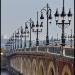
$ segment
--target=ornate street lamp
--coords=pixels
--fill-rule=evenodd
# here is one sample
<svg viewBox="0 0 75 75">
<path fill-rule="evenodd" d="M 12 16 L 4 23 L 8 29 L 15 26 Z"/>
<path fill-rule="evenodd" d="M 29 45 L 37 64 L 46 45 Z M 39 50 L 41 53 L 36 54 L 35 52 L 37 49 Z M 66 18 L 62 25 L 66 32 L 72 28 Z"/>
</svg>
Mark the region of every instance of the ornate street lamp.
<svg viewBox="0 0 75 75">
<path fill-rule="evenodd" d="M 44 18 L 43 14 L 43 10 L 47 11 L 46 12 L 47 18 L 47 30 L 46 41 L 46 45 L 49 45 L 49 41 L 48 30 L 49 26 L 48 28 L 48 24 L 49 20 L 51 25 L 51 21 L 52 17 L 51 14 L 51 9 L 48 4 L 47 2 L 47 6 L 42 9 L 41 10 L 41 15 L 40 19 L 43 20 Z"/>
<path fill-rule="evenodd" d="M 29 46 L 30 48 L 32 44 L 31 41 L 31 31 L 33 22 L 31 18 L 26 22 L 26 24 L 29 23 L 30 25 L 29 24 L 30 28 L 30 38 L 29 42 Z"/>
<path fill-rule="evenodd" d="M 24 44 L 24 48 L 26 48 L 26 37 L 30 37 L 25 34 L 29 34 L 27 23 L 25 21 L 25 32 L 24 30 L 25 37 Z"/>
<path fill-rule="evenodd" d="M 72 30 L 71 28 L 71 33 L 68 37 L 68 38 L 70 42 L 70 46 L 72 49 L 72 41 L 73 35 L 72 34 Z"/>
<path fill-rule="evenodd" d="M 21 25 L 21 27 L 20 38 L 20 48 L 22 48 L 22 43 L 23 33 L 23 29 Z"/>
<path fill-rule="evenodd" d="M 13 51 L 14 49 L 14 32 L 13 35 L 11 36 L 12 46 Z"/>
<path fill-rule="evenodd" d="M 37 24 L 35 26 L 33 22 L 32 27 L 34 28 L 32 29 L 34 33 L 35 31 L 37 34 L 36 42 L 36 46 L 39 46 L 39 41 L 38 36 L 38 32 L 42 32 L 42 29 L 39 29 L 39 27 L 42 28 L 43 26 L 43 22 L 41 22 L 40 26 L 38 23 L 38 11 L 37 14 Z M 35 27 L 36 29 L 37 30 L 34 29 Z"/>
<path fill-rule="evenodd" d="M 62 37 L 61 38 L 62 42 L 61 46 L 62 50 L 61 51 L 61 55 L 63 55 L 63 48 L 65 45 L 64 30 L 64 28 L 67 28 L 70 24 L 72 15 L 71 10 L 70 8 L 68 14 L 65 13 L 64 6 L 64 0 L 63 1 L 63 6 L 62 13 L 60 14 L 58 13 L 58 9 L 56 9 L 56 13 L 54 14 L 55 16 L 56 21 L 56 25 L 58 25 L 58 27 L 62 28 Z M 65 20 L 66 14 L 68 17 L 68 22 L 66 24 Z M 59 15 L 62 19 L 62 22 L 60 23 L 58 22 L 59 18 Z"/>
<path fill-rule="evenodd" d="M 6 46 L 6 49 L 7 51 L 10 46 L 9 42 L 8 42 L 4 45 Z"/>
<path fill-rule="evenodd" d="M 17 49 L 17 41 L 16 30 L 15 32 L 15 37 L 14 35 L 15 39 L 14 37 L 15 41 L 14 39 L 15 43 L 15 49 Z"/>
<path fill-rule="evenodd" d="M 18 28 L 18 32 L 16 32 L 17 44 L 17 50 L 19 47 L 19 33 L 20 35 L 19 30 Z"/>
<path fill-rule="evenodd" d="M 71 34 L 70 39 L 71 37 L 70 43 L 71 43 L 70 47 L 72 48 L 72 28 L 71 30 Z"/>
<path fill-rule="evenodd" d="M 6 46 L 8 46 L 11 51 L 12 49 L 12 42 L 10 38 L 9 38 L 8 42 L 7 40 Z"/>
</svg>

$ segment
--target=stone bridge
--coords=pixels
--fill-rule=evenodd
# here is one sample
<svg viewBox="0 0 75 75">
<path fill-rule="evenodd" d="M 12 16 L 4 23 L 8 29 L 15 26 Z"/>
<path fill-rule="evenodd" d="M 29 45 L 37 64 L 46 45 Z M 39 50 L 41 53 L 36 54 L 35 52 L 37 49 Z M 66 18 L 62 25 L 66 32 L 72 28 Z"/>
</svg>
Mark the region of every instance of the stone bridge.
<svg viewBox="0 0 75 75">
<path fill-rule="evenodd" d="M 30 48 L 23 49 L 19 49 L 11 50 L 11 51 L 7 53 L 8 59 L 9 57 L 11 67 L 12 67 L 16 70 L 23 74 L 24 75 L 74 75 L 74 55 L 73 57 L 74 53 L 73 55 L 74 51 L 74 48 L 65 48 L 64 51 L 63 56 L 61 56 L 60 51 L 61 51 L 59 46 L 49 47 L 51 46 L 39 46 Z"/>
</svg>

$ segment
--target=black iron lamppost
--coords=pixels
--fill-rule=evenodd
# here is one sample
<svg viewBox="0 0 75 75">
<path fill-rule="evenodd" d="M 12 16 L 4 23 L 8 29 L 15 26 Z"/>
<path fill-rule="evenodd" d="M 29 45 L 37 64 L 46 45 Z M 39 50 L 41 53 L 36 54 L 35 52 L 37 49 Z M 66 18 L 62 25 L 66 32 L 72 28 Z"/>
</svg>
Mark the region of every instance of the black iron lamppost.
<svg viewBox="0 0 75 75">
<path fill-rule="evenodd" d="M 72 28 L 71 30 L 71 35 L 69 36 L 70 40 L 70 46 L 72 49 L 72 37 L 73 39 L 72 32 Z"/>
<path fill-rule="evenodd" d="M 62 34 L 61 38 L 62 42 L 61 46 L 62 50 L 61 53 L 63 56 L 63 48 L 65 45 L 64 30 L 64 28 L 66 28 L 70 25 L 72 14 L 71 15 L 71 10 L 70 8 L 68 14 L 66 14 L 65 15 L 64 4 L 64 0 L 63 0 L 63 4 L 62 13 L 60 14 L 58 13 L 58 9 L 57 8 L 55 15 L 54 13 L 56 21 L 56 25 L 58 25 L 58 27 L 62 28 Z M 59 16 L 62 18 L 62 22 L 60 24 L 58 21 Z M 65 20 L 66 15 L 68 16 L 68 21 L 70 21 L 66 23 Z"/>
<path fill-rule="evenodd" d="M 27 23 L 25 21 L 25 32 L 24 30 L 25 37 L 24 44 L 24 48 L 26 48 L 26 37 L 29 37 L 25 34 L 29 34 L 28 27 L 27 28 Z"/>
<path fill-rule="evenodd" d="M 6 44 L 5 43 L 6 50 L 10 52 L 11 51 L 13 50 L 13 40 L 12 35 L 8 40 Z M 8 52 L 8 54 L 9 54 L 9 53 Z"/>
<path fill-rule="evenodd" d="M 47 30 L 46 41 L 46 45 L 49 45 L 49 41 L 48 28 L 49 28 L 48 25 L 49 19 L 51 24 L 52 15 L 51 17 L 51 9 L 48 4 L 47 2 L 47 7 L 45 7 L 42 9 L 41 10 L 41 15 L 40 19 L 44 19 L 43 12 L 44 9 L 46 11 L 47 19 Z"/>
<path fill-rule="evenodd" d="M 25 23 L 29 23 L 30 25 L 30 38 L 29 42 L 29 46 L 30 48 L 32 44 L 31 41 L 31 31 L 33 22 L 31 18 Z"/>
<path fill-rule="evenodd" d="M 12 36 L 11 37 L 11 41 L 13 51 L 14 49 L 14 32 Z"/>
<path fill-rule="evenodd" d="M 17 50 L 19 47 L 19 33 L 20 35 L 19 30 L 18 28 L 18 32 L 16 32 L 17 44 Z"/>
<path fill-rule="evenodd" d="M 23 29 L 21 25 L 21 29 L 20 40 L 20 48 L 22 48 L 22 43 L 23 33 Z"/>
<path fill-rule="evenodd" d="M 12 50 L 12 42 L 11 37 L 8 41 L 8 46 L 10 46 L 10 50 Z"/>
<path fill-rule="evenodd" d="M 15 41 L 14 39 L 15 45 L 15 50 L 16 48 L 16 30 L 15 33 Z"/>
<path fill-rule="evenodd" d="M 36 31 L 35 29 L 32 29 L 34 33 L 35 31 L 37 34 L 36 42 L 36 46 L 39 46 L 39 41 L 38 36 L 38 32 L 42 32 L 42 29 L 38 29 L 39 26 L 40 28 L 43 27 L 43 22 L 41 22 L 40 26 L 38 23 L 38 11 L 37 14 L 37 24 L 35 26 L 33 22 L 32 28 L 33 26 L 33 28 L 36 27 Z"/>
<path fill-rule="evenodd" d="M 13 36 L 11 36 L 10 41 L 11 46 L 11 50 L 13 50 L 13 45 L 14 43 Z"/>
<path fill-rule="evenodd" d="M 71 38 L 70 36 L 71 40 L 70 39 L 71 44 L 70 46 L 72 49 L 72 28 L 71 31 Z"/>
<path fill-rule="evenodd" d="M 5 44 L 7 51 L 9 47 L 10 50 L 11 46 L 9 42 L 8 43 L 7 41 L 6 46 Z"/>
<path fill-rule="evenodd" d="M 13 49 L 14 51 L 14 34 L 13 32 L 12 39 Z"/>
</svg>

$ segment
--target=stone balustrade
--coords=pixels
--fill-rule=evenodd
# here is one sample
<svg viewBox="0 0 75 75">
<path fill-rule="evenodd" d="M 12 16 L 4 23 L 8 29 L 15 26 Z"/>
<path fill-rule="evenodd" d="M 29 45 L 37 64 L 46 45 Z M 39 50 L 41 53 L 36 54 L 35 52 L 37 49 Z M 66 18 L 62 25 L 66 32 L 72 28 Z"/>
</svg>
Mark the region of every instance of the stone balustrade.
<svg viewBox="0 0 75 75">
<path fill-rule="evenodd" d="M 60 54 L 61 48 L 60 46 L 52 46 L 54 47 L 50 46 L 34 46 L 36 47 L 22 49 L 15 49 L 7 53 L 7 56 L 9 56 L 16 53 L 20 53 L 31 52 L 37 52 L 40 53 L 38 52 L 43 53 L 51 53 Z M 74 48 L 64 48 L 64 56 L 69 56 L 74 57 Z"/>
</svg>

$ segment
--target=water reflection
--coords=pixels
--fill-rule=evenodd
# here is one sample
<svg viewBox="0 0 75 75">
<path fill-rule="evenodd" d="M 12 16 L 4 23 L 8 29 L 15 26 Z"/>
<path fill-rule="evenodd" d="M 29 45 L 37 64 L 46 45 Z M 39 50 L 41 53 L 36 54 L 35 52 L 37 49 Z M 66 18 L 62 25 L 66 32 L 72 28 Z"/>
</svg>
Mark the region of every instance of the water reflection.
<svg viewBox="0 0 75 75">
<path fill-rule="evenodd" d="M 10 75 L 8 71 L 1 71 L 1 75 Z"/>
</svg>

